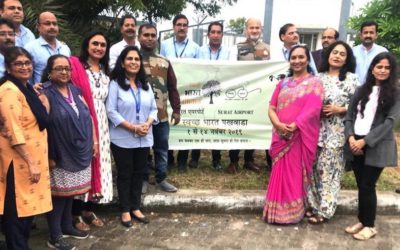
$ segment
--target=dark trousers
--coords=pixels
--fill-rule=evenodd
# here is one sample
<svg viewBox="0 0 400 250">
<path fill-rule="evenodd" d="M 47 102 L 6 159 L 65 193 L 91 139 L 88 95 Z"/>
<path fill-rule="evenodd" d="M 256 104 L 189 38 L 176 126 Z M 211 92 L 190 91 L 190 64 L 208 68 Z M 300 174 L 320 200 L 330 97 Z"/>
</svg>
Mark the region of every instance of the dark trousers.
<svg viewBox="0 0 400 250">
<path fill-rule="evenodd" d="M 72 215 L 75 216 L 81 216 L 83 211 L 93 212 L 95 209 L 96 204 L 90 201 L 84 202 L 83 200 L 77 199 L 73 199 L 72 208 Z"/>
<path fill-rule="evenodd" d="M 201 150 L 192 150 L 191 155 L 191 159 L 194 161 L 198 162 L 200 158 L 201 152 Z M 212 150 L 212 160 L 215 161 L 220 161 L 221 159 L 221 150 Z M 182 150 L 178 152 L 184 151 L 185 155 L 186 154 L 184 159 L 182 156 L 182 161 L 186 161 L 188 159 L 188 155 L 189 151 L 187 150 Z M 179 152 L 178 154 L 178 160 L 179 158 Z"/>
<path fill-rule="evenodd" d="M 354 157 L 353 168 L 357 184 L 358 190 L 358 218 L 361 223 L 365 226 L 370 227 L 374 227 L 375 218 L 376 218 L 377 201 L 377 197 L 375 187 L 383 168 L 376 167 L 365 165 L 365 151 L 363 155 Z"/>
<path fill-rule="evenodd" d="M 239 156 L 240 150 L 230 150 L 229 153 L 230 161 L 233 163 L 237 163 L 239 160 Z M 247 162 L 254 161 L 253 154 L 254 154 L 254 150 L 245 150 L 244 153 L 244 161 Z"/>
<path fill-rule="evenodd" d="M 179 150 L 178 153 L 177 157 L 178 165 L 186 165 L 189 155 L 189 150 Z M 201 152 L 201 150 L 190 150 L 192 151 L 191 155 L 191 159 L 194 161 L 199 161 L 200 156 Z"/>
<path fill-rule="evenodd" d="M 220 162 L 221 158 L 221 150 L 213 150 L 211 151 L 212 153 L 212 161 L 215 162 Z"/>
<path fill-rule="evenodd" d="M 70 231 L 73 229 L 72 222 L 72 209 L 73 197 L 57 197 L 53 196 L 52 199 L 53 206 L 53 210 L 47 213 L 47 220 L 49 228 L 50 234 L 50 239 L 56 239 L 63 235 L 62 231 Z"/>
<path fill-rule="evenodd" d="M 4 205 L 4 214 L 2 218 L 4 225 L 4 232 L 6 240 L 7 249 L 12 250 L 29 250 L 28 242 L 32 223 L 33 219 L 33 216 L 25 217 L 18 217 L 16 205 L 16 199 L 14 178 L 14 174 L 13 163 L 11 163 L 7 174 L 7 178 L 6 191 Z"/>
<path fill-rule="evenodd" d="M 129 212 L 132 210 L 136 210 L 140 209 L 142 183 L 144 179 L 144 176 L 147 172 L 147 160 L 149 152 L 149 148 L 121 148 L 111 142 L 111 148 L 114 159 L 116 164 L 117 170 L 117 187 L 120 204 L 121 212 Z"/>
</svg>

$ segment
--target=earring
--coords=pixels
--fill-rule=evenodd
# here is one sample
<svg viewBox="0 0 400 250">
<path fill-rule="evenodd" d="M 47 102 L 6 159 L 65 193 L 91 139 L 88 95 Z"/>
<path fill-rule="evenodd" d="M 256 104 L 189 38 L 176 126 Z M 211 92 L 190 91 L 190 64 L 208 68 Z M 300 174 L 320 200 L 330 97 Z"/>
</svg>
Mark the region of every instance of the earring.
<svg viewBox="0 0 400 250">
<path fill-rule="evenodd" d="M 48 79 L 51 80 L 51 77 L 49 73 L 48 75 Z"/>
</svg>

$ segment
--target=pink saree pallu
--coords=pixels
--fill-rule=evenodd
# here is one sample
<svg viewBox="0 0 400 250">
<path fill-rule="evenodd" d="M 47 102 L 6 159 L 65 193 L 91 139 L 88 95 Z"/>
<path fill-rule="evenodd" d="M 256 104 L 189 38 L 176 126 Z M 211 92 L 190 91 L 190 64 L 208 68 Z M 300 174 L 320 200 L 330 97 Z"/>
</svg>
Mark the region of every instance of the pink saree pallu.
<svg viewBox="0 0 400 250">
<path fill-rule="evenodd" d="M 312 169 L 312 165 L 316 155 L 323 95 L 323 88 L 319 78 L 309 75 L 301 79 L 295 80 L 291 78 L 286 78 L 278 84 L 271 98 L 270 105 L 276 107 L 276 112 L 280 121 L 287 124 L 295 122 L 297 129 L 291 138 L 282 138 L 274 128 L 273 132 L 270 153 L 272 160 L 272 170 L 266 194 L 266 198 L 263 215 L 263 219 L 268 223 L 285 224 L 297 223 L 302 220 L 305 211 L 306 189 Z"/>
</svg>

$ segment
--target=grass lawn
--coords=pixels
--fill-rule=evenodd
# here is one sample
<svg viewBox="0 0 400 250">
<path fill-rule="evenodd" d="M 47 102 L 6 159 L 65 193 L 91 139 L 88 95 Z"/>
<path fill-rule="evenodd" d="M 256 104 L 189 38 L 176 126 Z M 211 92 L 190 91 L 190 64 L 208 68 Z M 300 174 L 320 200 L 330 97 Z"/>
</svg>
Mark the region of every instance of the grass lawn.
<svg viewBox="0 0 400 250">
<path fill-rule="evenodd" d="M 243 151 L 240 152 L 240 172 L 235 175 L 231 175 L 224 172 L 217 172 L 212 168 L 211 159 L 211 150 L 202 150 L 198 169 L 188 168 L 187 173 L 182 174 L 178 174 L 176 166 L 170 171 L 168 179 L 179 188 L 202 189 L 231 190 L 239 190 L 248 189 L 265 190 L 270 173 L 264 167 L 261 174 L 257 174 L 247 170 L 242 170 L 243 158 Z M 385 168 L 378 182 L 377 189 L 381 191 L 393 191 L 396 187 L 400 187 L 400 167 L 394 168 Z M 356 189 L 356 185 L 353 172 L 346 172 L 342 179 L 342 189 Z M 265 152 L 258 149 L 255 153 L 255 162 L 260 165 L 264 165 Z M 228 151 L 222 151 L 222 158 L 221 162 L 225 169 L 229 163 Z M 398 134 L 398 142 L 400 142 L 400 134 Z"/>
</svg>

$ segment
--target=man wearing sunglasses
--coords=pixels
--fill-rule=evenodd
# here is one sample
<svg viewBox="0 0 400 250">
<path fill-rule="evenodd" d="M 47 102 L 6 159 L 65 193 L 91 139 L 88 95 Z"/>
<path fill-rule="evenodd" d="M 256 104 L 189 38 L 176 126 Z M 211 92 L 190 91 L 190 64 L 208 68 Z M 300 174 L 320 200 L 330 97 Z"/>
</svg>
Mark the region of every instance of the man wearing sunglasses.
<svg viewBox="0 0 400 250">
<path fill-rule="evenodd" d="M 60 54 L 69 57 L 71 54 L 70 48 L 63 42 L 59 41 L 57 37 L 59 33 L 59 28 L 58 24 L 57 19 L 53 13 L 47 11 L 40 13 L 37 22 L 37 28 L 39 32 L 39 37 L 36 39 L 28 43 L 24 48 L 33 56 L 33 72 L 31 82 L 29 83 L 33 85 L 40 82 L 41 77 L 43 71 L 47 64 L 47 61 L 49 57 L 56 54 Z"/>
<path fill-rule="evenodd" d="M 176 192 L 177 188 L 165 180 L 167 176 L 168 156 L 169 122 L 167 108 L 167 99 L 170 102 L 173 112 L 171 116 L 171 122 L 175 125 L 180 122 L 180 97 L 177 88 L 177 80 L 173 69 L 169 61 L 162 56 L 156 53 L 157 47 L 157 30 L 152 24 L 146 23 L 139 27 L 139 40 L 141 47 L 140 51 L 143 59 L 143 64 L 147 77 L 148 82 L 151 84 L 155 97 L 158 110 L 158 118 L 160 122 L 156 125 L 153 125 L 153 131 L 154 143 L 153 147 L 156 173 L 156 187 L 166 192 Z M 142 193 L 147 193 L 149 174 L 146 175 L 142 188 Z"/>
<path fill-rule="evenodd" d="M 140 48 L 140 45 L 136 43 L 136 18 L 129 14 L 123 16 L 120 20 L 120 31 L 122 35 L 123 39 L 119 42 L 110 47 L 109 62 L 110 70 L 112 70 L 115 66 L 116 61 L 118 57 L 124 48 L 128 46 L 134 45 Z"/>
</svg>

